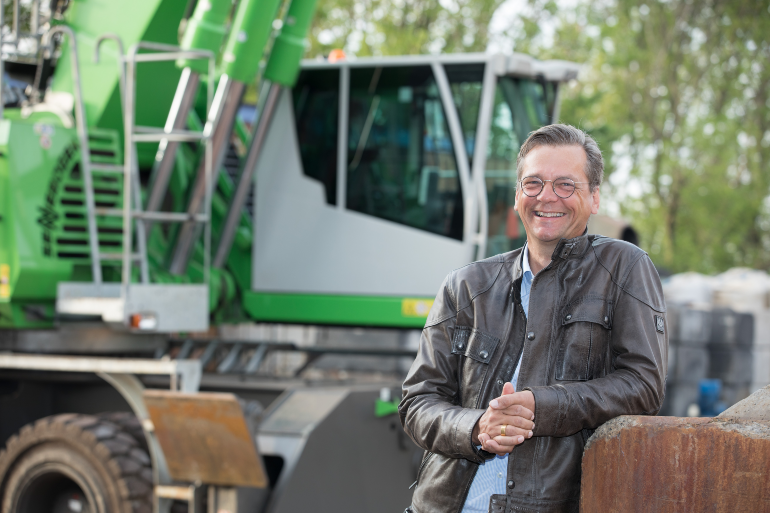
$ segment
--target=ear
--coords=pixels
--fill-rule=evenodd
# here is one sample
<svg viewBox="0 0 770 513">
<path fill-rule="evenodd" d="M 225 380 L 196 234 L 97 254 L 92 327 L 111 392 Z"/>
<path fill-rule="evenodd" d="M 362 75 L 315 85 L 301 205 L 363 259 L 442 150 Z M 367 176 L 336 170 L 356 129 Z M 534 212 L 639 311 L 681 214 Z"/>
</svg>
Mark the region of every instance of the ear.
<svg viewBox="0 0 770 513">
<path fill-rule="evenodd" d="M 591 195 L 591 199 L 592 203 L 591 212 L 593 214 L 598 214 L 599 210 L 600 202 L 600 189 L 598 186 L 593 193 Z"/>
<path fill-rule="evenodd" d="M 519 200 L 521 192 L 521 188 L 517 186 L 515 194 L 514 206 L 514 210 L 518 212 L 518 208 Z"/>
</svg>

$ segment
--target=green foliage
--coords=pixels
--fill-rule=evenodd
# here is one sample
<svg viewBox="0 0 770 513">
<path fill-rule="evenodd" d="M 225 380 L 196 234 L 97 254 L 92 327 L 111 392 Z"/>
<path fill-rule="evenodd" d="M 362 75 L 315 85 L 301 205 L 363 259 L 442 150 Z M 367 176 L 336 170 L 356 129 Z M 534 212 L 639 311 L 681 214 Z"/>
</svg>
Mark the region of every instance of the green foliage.
<svg viewBox="0 0 770 513">
<path fill-rule="evenodd" d="M 358 56 L 387 55 L 400 55 L 451 52 L 476 52 L 485 50 L 489 39 L 488 27 L 492 16 L 503 0 L 453 0 L 442 2 L 431 0 L 320 0 L 310 34 L 310 47 L 307 57 L 326 56 L 332 49 L 341 48 Z"/>
<path fill-rule="evenodd" d="M 527 29 L 515 38 L 515 49 L 528 51 L 541 58 L 560 58 L 587 63 L 581 81 L 566 88 L 561 120 L 587 128 L 600 142 L 607 160 L 607 180 L 602 192 L 619 203 L 620 213 L 631 220 L 641 233 L 642 243 L 657 264 L 674 271 L 717 272 L 733 266 L 770 268 L 770 202 L 767 198 L 770 186 L 770 20 L 767 3 L 732 0 L 673 0 L 661 1 L 617 0 L 610 3 L 581 3 L 574 10 L 551 14 L 534 0 L 522 23 Z M 545 40 L 541 26 L 557 26 L 552 40 Z"/>
</svg>

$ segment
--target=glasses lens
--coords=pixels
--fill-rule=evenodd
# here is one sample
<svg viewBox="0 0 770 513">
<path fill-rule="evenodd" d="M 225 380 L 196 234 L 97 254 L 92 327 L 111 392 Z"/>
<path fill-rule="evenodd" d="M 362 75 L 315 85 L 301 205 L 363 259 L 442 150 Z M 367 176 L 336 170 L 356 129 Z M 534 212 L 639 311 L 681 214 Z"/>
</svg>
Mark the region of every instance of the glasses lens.
<svg viewBox="0 0 770 513">
<path fill-rule="evenodd" d="M 561 179 L 557 179 L 554 183 L 554 188 L 555 192 L 559 197 L 564 198 L 568 198 L 574 193 L 575 189 L 575 183 L 570 179 L 565 178 Z"/>
<path fill-rule="evenodd" d="M 532 196 L 537 196 L 541 191 L 543 187 L 543 183 L 540 179 L 536 178 L 525 178 L 522 182 L 522 188 L 525 195 Z"/>
</svg>

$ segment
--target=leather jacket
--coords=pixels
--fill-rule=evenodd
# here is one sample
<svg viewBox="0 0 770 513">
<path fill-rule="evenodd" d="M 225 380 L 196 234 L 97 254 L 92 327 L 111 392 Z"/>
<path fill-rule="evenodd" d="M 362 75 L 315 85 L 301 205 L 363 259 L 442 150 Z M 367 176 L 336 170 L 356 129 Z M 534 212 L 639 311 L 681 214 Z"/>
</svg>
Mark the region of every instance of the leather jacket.
<svg viewBox="0 0 770 513">
<path fill-rule="evenodd" d="M 494 456 L 472 444 L 472 430 L 491 400 L 501 394 L 504 383 L 512 378 L 519 356 L 523 354 L 517 390 L 531 390 L 535 399 L 535 426 L 532 438 L 515 447 L 508 460 L 507 495 L 493 495 L 489 511 L 520 512 L 577 512 L 579 508 L 582 451 L 594 428 L 619 415 L 657 414 L 664 398 L 668 341 L 665 305 L 659 277 L 647 254 L 632 244 L 596 235 L 585 235 L 558 243 L 550 264 L 534 277 L 531 287 L 527 319 L 521 304 L 521 249 L 476 262 L 452 272 L 443 282 L 423 330 L 418 354 L 404 382 L 399 414 L 406 433 L 426 451 L 418 475 L 411 508 L 415 513 L 460 512 L 480 463 Z"/>
</svg>

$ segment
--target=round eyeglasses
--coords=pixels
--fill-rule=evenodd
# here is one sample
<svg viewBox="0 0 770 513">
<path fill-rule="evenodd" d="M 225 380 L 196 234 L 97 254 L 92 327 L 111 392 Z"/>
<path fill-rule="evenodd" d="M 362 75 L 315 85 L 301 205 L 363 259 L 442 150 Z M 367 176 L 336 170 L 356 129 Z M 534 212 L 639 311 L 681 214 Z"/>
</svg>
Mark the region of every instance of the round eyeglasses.
<svg viewBox="0 0 770 513">
<path fill-rule="evenodd" d="M 554 193 L 562 199 L 566 199 L 573 195 L 576 189 L 576 184 L 586 184 L 589 182 L 576 182 L 568 178 L 558 178 L 554 180 L 545 180 L 535 177 L 526 177 L 519 182 L 523 193 L 527 196 L 532 197 L 538 196 L 542 191 L 546 182 L 551 182 Z"/>
</svg>

